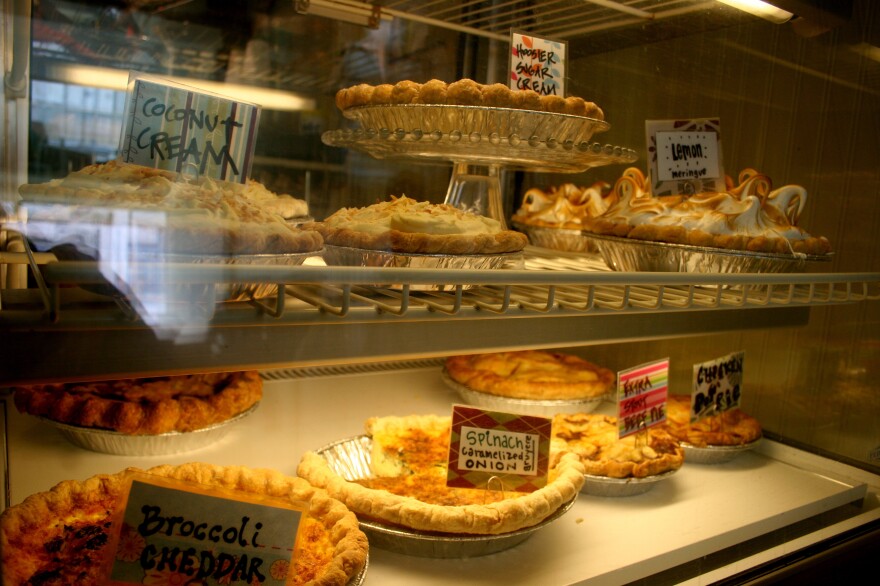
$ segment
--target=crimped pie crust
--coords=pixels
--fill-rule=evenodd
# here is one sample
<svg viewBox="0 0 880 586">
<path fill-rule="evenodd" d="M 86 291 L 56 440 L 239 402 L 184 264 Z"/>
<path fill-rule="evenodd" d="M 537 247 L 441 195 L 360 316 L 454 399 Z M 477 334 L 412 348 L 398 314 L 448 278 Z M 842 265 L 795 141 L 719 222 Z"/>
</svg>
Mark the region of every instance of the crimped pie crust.
<svg viewBox="0 0 880 586">
<path fill-rule="evenodd" d="M 314 452 L 307 452 L 303 456 L 296 472 L 314 485 L 324 488 L 334 497 L 342 501 L 362 519 L 370 519 L 416 530 L 458 534 L 491 535 L 506 533 L 535 525 L 549 516 L 577 495 L 584 481 L 584 470 L 575 454 L 558 454 L 547 485 L 531 493 L 504 492 L 504 500 L 474 505 L 474 493 L 487 500 L 499 497 L 498 491 L 477 491 L 473 489 L 456 489 L 470 493 L 464 496 L 472 504 L 437 504 L 348 481 L 331 469 L 325 458 Z M 399 477 L 394 490 L 404 487 L 416 477 L 416 483 L 424 493 L 447 494 L 445 485 L 446 469 L 425 462 L 434 458 L 402 453 L 403 468 L 411 473 Z M 434 416 L 399 417 L 401 429 L 416 430 L 427 421 L 434 440 L 423 438 L 422 450 L 438 454 L 448 447 L 451 418 Z M 422 469 L 427 464 L 428 470 Z"/>
<path fill-rule="evenodd" d="M 84 481 L 65 480 L 48 491 L 31 495 L 21 503 L 6 510 L 0 516 L 0 550 L 2 554 L 4 583 L 8 586 L 25 585 L 31 577 L 40 576 L 43 581 L 55 577 L 64 584 L 98 584 L 111 516 L 125 486 L 127 473 L 139 470 L 131 468 L 116 474 L 94 476 Z M 149 474 L 240 491 L 310 503 L 309 514 L 303 517 L 301 550 L 297 559 L 295 584 L 344 585 L 364 567 L 368 550 L 367 538 L 360 530 L 355 516 L 341 503 L 302 479 L 289 477 L 272 470 L 198 463 L 189 463 L 177 466 L 163 465 L 145 470 Z"/>
<path fill-rule="evenodd" d="M 336 95 L 336 105 L 341 110 L 361 106 L 417 104 L 475 106 L 518 109 L 559 113 L 604 120 L 605 116 L 601 108 L 594 103 L 575 96 L 565 98 L 554 95 L 541 95 L 532 90 L 512 90 L 503 83 L 483 84 L 464 78 L 450 83 L 436 79 L 423 83 L 405 80 L 392 84 L 371 85 L 361 84 L 339 90 Z"/>
<path fill-rule="evenodd" d="M 110 430 L 133 435 L 151 435 L 172 432 L 188 432 L 226 421 L 250 408 L 262 398 L 262 380 L 256 370 L 230 373 L 201 374 L 82 383 L 52 384 L 19 387 L 14 389 L 14 402 L 20 412 L 72 425 Z"/>
<path fill-rule="evenodd" d="M 432 204 L 428 202 L 419 202 L 405 196 L 393 197 L 389 200 L 361 208 L 342 208 L 324 220 L 307 226 L 317 230 L 329 245 L 399 253 L 424 254 L 492 254 L 522 251 L 528 241 L 527 237 L 519 232 L 503 229 L 497 220 L 465 212 L 448 204 Z"/>
<path fill-rule="evenodd" d="M 754 442 L 762 437 L 762 429 L 758 420 L 737 408 L 724 411 L 718 415 L 708 416 L 696 422 L 690 423 L 691 396 L 687 395 L 669 395 L 667 405 L 667 422 L 665 426 L 669 433 L 680 441 L 695 447 L 728 446 L 737 446 Z"/>
<path fill-rule="evenodd" d="M 616 374 L 610 370 L 573 355 L 565 353 L 541 350 L 526 350 L 493 353 L 451 356 L 445 360 L 445 370 L 453 380 L 473 390 L 511 398 L 541 400 L 566 400 L 602 397 L 615 384 Z"/>
<path fill-rule="evenodd" d="M 640 433 L 620 439 L 616 417 L 594 414 L 556 414 L 553 421 L 553 437 L 555 442 L 561 442 L 566 448 L 579 456 L 587 474 L 612 478 L 643 478 L 679 469 L 684 462 L 684 451 L 675 438 L 659 426 L 649 427 L 646 443 Z"/>
</svg>

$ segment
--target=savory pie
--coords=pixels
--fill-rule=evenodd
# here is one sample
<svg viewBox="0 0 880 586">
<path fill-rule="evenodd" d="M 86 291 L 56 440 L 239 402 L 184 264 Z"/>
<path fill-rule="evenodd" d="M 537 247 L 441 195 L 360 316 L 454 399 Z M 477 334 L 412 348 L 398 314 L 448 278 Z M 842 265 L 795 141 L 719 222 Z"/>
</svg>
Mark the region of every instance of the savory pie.
<svg viewBox="0 0 880 586">
<path fill-rule="evenodd" d="M 789 185 L 773 190 L 770 178 L 748 168 L 740 173 L 738 186 L 727 177 L 727 191 L 723 193 L 706 192 L 688 196 L 674 195 L 653 197 L 640 170 L 629 167 L 613 187 L 617 201 L 602 214 L 584 222 L 584 230 L 597 234 L 670 243 L 767 253 L 824 255 L 832 250 L 826 237 L 814 237 L 796 225 L 808 198 L 805 189 L 797 185 Z"/>
<path fill-rule="evenodd" d="M 106 548 L 112 526 L 114 512 L 126 486 L 128 474 L 137 469 L 130 469 L 116 474 L 95 476 L 83 481 L 63 481 L 48 491 L 31 495 L 19 504 L 5 510 L 0 517 L 0 551 L 2 555 L 4 583 L 8 586 L 63 584 L 101 584 L 104 564 L 109 553 Z M 303 516 L 299 552 L 294 560 L 295 572 L 294 584 L 345 585 L 364 568 L 368 550 L 367 538 L 360 530 L 355 516 L 341 503 L 299 478 L 288 477 L 276 471 L 195 463 L 176 466 L 159 466 L 146 470 L 148 474 L 253 494 L 284 498 L 310 504 L 308 514 Z M 157 574 L 151 583 L 184 583 L 186 575 Z M 117 558 L 128 551 L 126 540 L 140 536 L 135 531 L 126 532 L 124 526 L 117 551 Z M 287 566 L 269 570 L 282 577 L 287 574 Z"/>
<path fill-rule="evenodd" d="M 473 489 L 446 486 L 448 452 L 450 443 L 451 418 L 431 415 L 372 418 L 367 422 L 366 431 L 373 436 L 371 477 L 348 481 L 332 469 L 324 457 L 314 452 L 304 454 L 297 473 L 343 502 L 362 519 L 369 519 L 417 530 L 461 534 L 500 534 L 535 525 L 550 515 L 577 495 L 584 481 L 583 468 L 575 455 L 564 453 L 551 454 L 551 467 L 547 485 L 531 493 Z"/>
<path fill-rule="evenodd" d="M 375 86 L 368 84 L 361 84 L 339 90 L 336 95 L 336 105 L 341 110 L 362 106 L 417 104 L 475 106 L 518 109 L 559 113 L 601 120 L 605 118 L 603 110 L 594 103 L 575 96 L 564 98 L 554 95 L 542 95 L 530 89 L 512 90 L 502 83 L 484 84 L 466 78 L 450 83 L 434 79 L 423 84 L 408 80 Z"/>
<path fill-rule="evenodd" d="M 201 429 L 230 419 L 252 407 L 262 399 L 262 380 L 256 371 L 201 374 L 92 382 L 36 385 L 14 388 L 14 403 L 20 412 L 71 425 L 109 430 L 132 435 L 152 435 L 170 432 L 186 432 Z"/>
<path fill-rule="evenodd" d="M 597 398 L 606 394 L 615 385 L 616 375 L 612 371 L 571 354 L 541 350 L 526 350 L 447 357 L 444 369 L 452 380 L 472 390 L 511 398 L 541 400 L 567 400 Z"/>
<path fill-rule="evenodd" d="M 645 434 L 641 432 L 619 439 L 618 418 L 602 414 L 557 414 L 553 420 L 553 441 L 559 443 L 559 449 L 567 449 L 579 456 L 587 474 L 612 478 L 643 478 L 679 469 L 684 462 L 684 451 L 675 438 L 659 426 L 650 427 Z"/>
<path fill-rule="evenodd" d="M 567 183 L 545 189 L 533 187 L 525 192 L 521 205 L 512 218 L 512 222 L 528 226 L 580 230 L 586 219 L 596 217 L 605 212 L 616 199 L 609 183 L 598 181 L 588 187 L 580 187 L 571 183 Z"/>
<path fill-rule="evenodd" d="M 275 196 L 257 182 L 249 181 L 247 185 L 214 180 L 206 177 L 190 180 L 170 171 L 110 161 L 102 164 L 94 164 L 47 183 L 22 185 L 19 190 L 30 216 L 23 229 L 32 240 L 57 244 L 75 236 L 82 226 L 111 223 L 117 231 L 128 230 L 123 243 L 140 246 L 146 252 L 198 255 L 223 255 L 300 253 L 320 250 L 323 244 L 320 235 L 312 231 L 292 227 L 279 215 L 264 205 Z"/>
<path fill-rule="evenodd" d="M 724 411 L 719 414 L 705 417 L 695 422 L 690 422 L 691 408 L 691 395 L 675 395 L 669 394 L 667 405 L 667 421 L 665 426 L 671 435 L 680 441 L 694 447 L 725 446 L 737 446 L 751 443 L 761 438 L 763 429 L 757 419 L 736 408 Z"/>
<path fill-rule="evenodd" d="M 442 254 L 490 254 L 522 251 L 527 243 L 527 237 L 519 232 L 504 229 L 497 220 L 466 212 L 447 204 L 432 204 L 428 202 L 419 202 L 405 196 L 393 197 L 389 200 L 361 208 L 342 208 L 324 220 L 313 225 L 328 245 L 401 253 Z"/>
</svg>

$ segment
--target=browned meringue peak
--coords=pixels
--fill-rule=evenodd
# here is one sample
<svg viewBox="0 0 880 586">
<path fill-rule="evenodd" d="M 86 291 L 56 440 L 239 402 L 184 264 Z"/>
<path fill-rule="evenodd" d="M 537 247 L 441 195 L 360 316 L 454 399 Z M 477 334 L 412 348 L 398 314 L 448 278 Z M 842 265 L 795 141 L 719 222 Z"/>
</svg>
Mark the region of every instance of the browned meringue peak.
<svg viewBox="0 0 880 586">
<path fill-rule="evenodd" d="M 612 192 L 607 182 L 599 181 L 587 187 L 580 187 L 572 183 L 549 187 L 546 191 L 540 188 L 533 187 L 526 191 L 521 205 L 512 220 L 525 224 L 560 227 L 580 228 L 585 218 L 600 216 L 617 200 L 616 194 Z"/>
</svg>

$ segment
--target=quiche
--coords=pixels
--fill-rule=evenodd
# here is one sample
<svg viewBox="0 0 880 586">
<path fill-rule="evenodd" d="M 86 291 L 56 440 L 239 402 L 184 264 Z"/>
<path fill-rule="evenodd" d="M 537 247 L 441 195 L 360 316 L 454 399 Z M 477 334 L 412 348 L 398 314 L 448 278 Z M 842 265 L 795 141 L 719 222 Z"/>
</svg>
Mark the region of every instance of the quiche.
<svg viewBox="0 0 880 586">
<path fill-rule="evenodd" d="M 19 504 L 5 510 L 0 517 L 0 550 L 2 557 L 4 583 L 8 586 L 31 586 L 55 584 L 97 584 L 101 582 L 102 567 L 110 553 L 107 548 L 114 512 L 126 486 L 126 478 L 129 472 L 143 472 L 132 468 L 115 474 L 93 476 L 84 481 L 63 481 L 48 491 L 31 495 Z M 253 494 L 284 498 L 310 504 L 308 514 L 303 516 L 299 551 L 295 561 L 295 584 L 345 585 L 365 567 L 368 550 L 366 536 L 360 531 L 355 516 L 341 503 L 299 478 L 288 477 L 276 471 L 233 466 L 218 466 L 201 463 L 190 463 L 177 466 L 163 465 L 145 470 L 148 474 Z M 157 571 L 147 577 L 157 584 L 184 583 L 188 576 Z M 131 549 L 137 554 L 136 544 L 127 542 L 139 537 L 136 532 L 126 532 L 124 527 L 116 553 L 119 558 Z M 273 567 L 270 572 L 283 577 L 289 568 Z"/>
<path fill-rule="evenodd" d="M 644 478 L 679 469 L 684 462 L 684 452 L 677 439 L 659 425 L 647 429 L 647 438 L 641 433 L 619 438 L 617 417 L 595 414 L 582 414 L 558 414 L 553 418 L 552 440 L 560 444 L 560 449 L 567 449 L 579 456 L 587 474 L 612 478 Z"/>
<path fill-rule="evenodd" d="M 304 453 L 296 472 L 314 485 L 324 488 L 334 497 L 342 501 L 361 518 L 414 530 L 456 534 L 487 535 L 503 534 L 537 524 L 555 512 L 564 504 L 576 497 L 584 481 L 583 468 L 575 454 L 551 453 L 551 467 L 547 485 L 531 493 L 525 493 L 450 487 L 446 487 L 447 457 L 450 440 L 451 418 L 447 416 L 425 415 L 372 418 L 366 422 L 366 432 L 372 436 L 371 477 L 347 481 L 332 468 L 323 456 L 314 452 Z"/>
<path fill-rule="evenodd" d="M 680 441 L 694 447 L 729 446 L 737 446 L 751 443 L 761 438 L 763 430 L 758 420 L 737 408 L 726 410 L 717 415 L 707 416 L 695 422 L 690 422 L 691 406 L 691 395 L 675 395 L 669 394 L 667 405 L 667 421 L 665 426 L 671 435 Z"/>
<path fill-rule="evenodd" d="M 61 178 L 40 184 L 26 184 L 18 188 L 29 217 L 23 229 L 31 240 L 49 243 L 49 247 L 68 242 L 80 242 L 89 227 L 110 225 L 120 233 L 121 242 L 147 253 L 165 253 L 195 255 L 228 255 L 302 253 L 320 250 L 323 244 L 320 235 L 312 231 L 292 227 L 266 203 L 278 199 L 258 182 L 250 181 L 245 185 L 206 178 L 189 179 L 170 171 L 122 163 L 115 161 L 91 165 Z M 92 246 L 99 248 L 108 244 L 100 242 Z"/>
<path fill-rule="evenodd" d="M 343 111 L 353 107 L 416 104 L 474 106 L 517 109 L 558 113 L 604 120 L 605 116 L 601 108 L 594 103 L 577 96 L 564 97 L 553 95 L 542 95 L 530 89 L 512 90 L 503 83 L 481 84 L 467 77 L 450 83 L 437 79 L 432 79 L 425 83 L 403 80 L 393 84 L 383 84 L 375 86 L 366 83 L 341 89 L 337 93 L 335 99 L 337 107 Z"/>
<path fill-rule="evenodd" d="M 652 196 L 642 171 L 629 167 L 616 182 L 613 189 L 617 201 L 600 215 L 585 221 L 584 230 L 596 234 L 642 240 L 764 253 L 825 255 L 832 250 L 828 238 L 813 236 L 797 225 L 807 199 L 807 192 L 802 186 L 788 185 L 774 190 L 770 178 L 752 169 L 741 171 L 736 184 L 729 176 L 726 182 L 726 192 L 706 192 L 688 196 L 680 195 Z"/>
<path fill-rule="evenodd" d="M 567 400 L 597 398 L 605 395 L 615 384 L 616 374 L 608 369 L 594 364 L 580 357 L 566 353 L 542 350 L 526 350 L 479 354 L 450 356 L 445 360 L 444 369 L 451 379 L 469 389 L 510 398 L 541 400 Z"/>
<path fill-rule="evenodd" d="M 262 397 L 262 380 L 256 371 L 200 374 L 91 382 L 35 385 L 14 388 L 13 401 L 20 412 L 71 425 L 108 430 L 133 435 L 152 435 L 173 432 L 188 432 L 204 428 L 230 419 L 257 404 Z"/>
<path fill-rule="evenodd" d="M 523 250 L 528 241 L 526 236 L 518 232 L 504 229 L 497 220 L 463 211 L 448 204 L 434 204 L 409 198 L 392 196 L 390 200 L 359 208 L 341 208 L 321 222 L 314 223 L 313 227 L 329 245 L 398 253 L 435 254 L 490 254 L 516 252 Z"/>
</svg>

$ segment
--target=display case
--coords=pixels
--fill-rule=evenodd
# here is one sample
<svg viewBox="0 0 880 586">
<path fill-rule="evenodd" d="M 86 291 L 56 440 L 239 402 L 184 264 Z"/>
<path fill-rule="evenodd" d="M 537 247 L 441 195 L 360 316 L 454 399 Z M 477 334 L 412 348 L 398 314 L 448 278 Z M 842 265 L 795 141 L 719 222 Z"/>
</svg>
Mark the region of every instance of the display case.
<svg viewBox="0 0 880 586">
<path fill-rule="evenodd" d="M 689 392 L 693 365 L 737 350 L 746 352 L 742 407 L 760 421 L 765 435 L 759 447 L 720 465 L 686 464 L 675 477 L 642 494 L 621 498 L 581 494 L 564 515 L 514 546 L 491 554 L 448 558 L 410 555 L 388 546 L 371 548 L 365 584 L 559 584 L 813 582 L 861 575 L 880 541 L 880 253 L 873 234 L 880 228 L 880 134 L 880 7 L 866 0 L 833 3 L 799 0 L 772 2 L 791 14 L 773 22 L 718 2 L 653 0 L 426 3 L 402 1 L 213 2 L 5 0 L 3 28 L 4 88 L 0 302 L 4 509 L 60 482 L 123 469 L 194 461 L 272 469 L 294 475 L 301 454 L 362 433 L 366 417 L 447 412 L 462 399 L 441 378 L 443 359 L 449 355 L 524 349 L 563 349 L 616 371 L 668 357 L 670 391 Z M 781 184 L 803 185 L 806 193 L 799 224 L 832 242 L 832 255 L 782 271 L 622 271 L 597 253 L 526 246 L 519 265 L 505 269 L 330 266 L 316 253 L 294 266 L 263 261 L 208 263 L 156 258 L 133 267 L 103 259 L 73 260 L 21 237 L 20 185 L 42 183 L 117 156 L 124 119 L 127 77 L 133 70 L 235 97 L 244 88 L 265 91 L 242 99 L 262 106 L 250 175 L 271 190 L 305 200 L 313 220 L 397 194 L 456 204 L 474 194 L 493 202 L 479 211 L 508 223 L 529 188 L 617 181 L 629 166 L 647 170 L 653 153 L 646 140 L 645 121 L 710 117 L 721 120 L 725 172 L 754 168 Z M 63 431 L 15 409 L 11 388 L 21 385 L 254 369 L 265 381 L 261 406 L 208 447 L 159 456 L 103 454 L 74 445 Z M 506 79 L 511 30 L 566 42 L 568 92 L 594 101 L 603 108 L 608 128 L 581 140 L 524 137 L 466 128 L 433 132 L 406 113 L 407 126 L 345 117 L 333 102 L 336 90 L 358 84 L 469 78 L 488 84 Z M 134 283 L 158 284 L 170 295 L 158 302 Z M 611 414 L 615 404 L 606 400 L 598 411 Z"/>
</svg>

